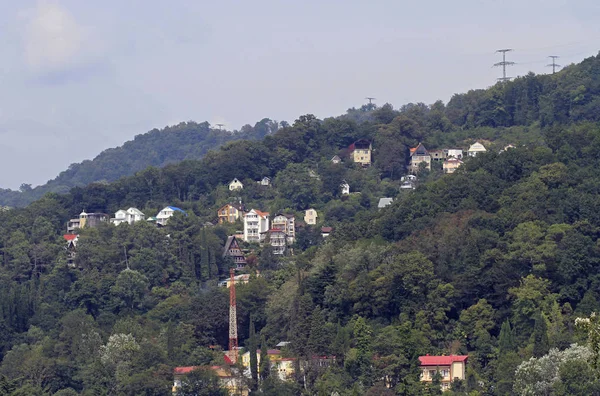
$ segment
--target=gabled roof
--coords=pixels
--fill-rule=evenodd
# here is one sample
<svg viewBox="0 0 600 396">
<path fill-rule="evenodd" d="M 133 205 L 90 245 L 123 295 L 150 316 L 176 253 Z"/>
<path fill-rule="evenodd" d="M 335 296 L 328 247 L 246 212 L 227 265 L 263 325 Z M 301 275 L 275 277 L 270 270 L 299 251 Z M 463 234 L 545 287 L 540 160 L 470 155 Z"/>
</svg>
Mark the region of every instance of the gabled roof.
<svg viewBox="0 0 600 396">
<path fill-rule="evenodd" d="M 419 359 L 421 366 L 435 366 L 450 365 L 454 362 L 464 362 L 468 359 L 468 355 L 460 355 L 438 356 L 431 356 L 427 355 L 425 356 L 420 356 Z"/>
<path fill-rule="evenodd" d="M 138 209 L 134 207 L 130 207 L 127 211 L 128 212 L 136 215 L 140 215 L 142 216 L 145 214 Z"/>
<path fill-rule="evenodd" d="M 251 209 L 250 212 L 254 211 L 258 216 L 265 218 L 269 216 L 269 212 L 263 212 L 255 209 Z"/>
<path fill-rule="evenodd" d="M 468 151 L 471 152 L 483 152 L 487 151 L 485 147 L 480 143 L 478 142 L 476 142 L 469 147 Z"/>
<path fill-rule="evenodd" d="M 324 233 L 329 233 L 333 231 L 333 228 L 331 227 L 321 227 L 321 232 Z"/>
<path fill-rule="evenodd" d="M 223 257 L 227 256 L 228 251 L 233 243 L 235 242 L 237 246 L 237 241 L 235 236 L 228 236 L 227 240 L 225 244 L 224 250 Z M 239 248 L 239 245 L 238 246 Z"/>
<path fill-rule="evenodd" d="M 291 219 L 295 217 L 293 214 L 279 213 L 278 213 L 273 217 L 276 218 L 278 216 L 282 216 L 288 219 Z"/>
<path fill-rule="evenodd" d="M 410 155 L 412 156 L 416 154 L 417 155 L 425 156 L 429 154 L 427 150 L 422 143 L 418 143 L 420 144 L 414 148 L 411 148 L 410 151 Z"/>
<path fill-rule="evenodd" d="M 75 240 L 78 236 L 79 235 L 73 234 L 67 234 L 63 235 L 63 236 L 66 241 L 71 241 Z"/>
</svg>

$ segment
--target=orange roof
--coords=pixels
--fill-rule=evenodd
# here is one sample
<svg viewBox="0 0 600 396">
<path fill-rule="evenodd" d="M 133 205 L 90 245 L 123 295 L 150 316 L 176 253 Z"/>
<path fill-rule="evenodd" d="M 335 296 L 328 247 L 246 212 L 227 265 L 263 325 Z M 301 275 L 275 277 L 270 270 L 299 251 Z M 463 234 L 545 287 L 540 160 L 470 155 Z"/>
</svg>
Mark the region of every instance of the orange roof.
<svg viewBox="0 0 600 396">
<path fill-rule="evenodd" d="M 198 366 L 187 366 L 183 367 L 175 367 L 174 370 L 174 375 L 181 375 L 188 374 L 198 368 Z"/>
<path fill-rule="evenodd" d="M 411 154 L 415 152 L 417 150 L 418 146 L 417 147 L 411 148 L 410 147 L 410 152 Z"/>
<path fill-rule="evenodd" d="M 450 365 L 454 362 L 464 362 L 468 359 L 468 355 L 460 355 L 438 356 L 431 356 L 428 355 L 424 356 L 420 356 L 419 359 L 421 366 L 431 366 L 446 365 Z"/>
<path fill-rule="evenodd" d="M 71 241 L 77 238 L 78 235 L 74 234 L 67 234 L 63 235 L 64 239 L 68 241 Z"/>
<path fill-rule="evenodd" d="M 260 216 L 263 217 L 267 217 L 269 216 L 269 212 L 264 212 L 257 210 L 254 211 Z"/>
</svg>

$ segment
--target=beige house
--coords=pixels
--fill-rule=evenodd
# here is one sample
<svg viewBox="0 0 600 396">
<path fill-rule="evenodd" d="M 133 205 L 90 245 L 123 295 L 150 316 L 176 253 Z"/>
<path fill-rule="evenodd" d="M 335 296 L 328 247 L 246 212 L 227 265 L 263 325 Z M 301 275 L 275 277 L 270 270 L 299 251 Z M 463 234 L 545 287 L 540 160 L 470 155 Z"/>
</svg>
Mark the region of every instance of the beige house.
<svg viewBox="0 0 600 396">
<path fill-rule="evenodd" d="M 469 147 L 468 152 L 468 156 L 472 157 L 476 157 L 478 153 L 482 153 L 487 151 L 486 149 L 481 143 L 477 142 L 475 143 Z"/>
<path fill-rule="evenodd" d="M 443 391 L 449 390 L 451 385 L 452 381 L 456 379 L 463 380 L 466 378 L 465 371 L 466 362 L 469 356 L 465 355 L 433 356 L 427 355 L 419 357 L 421 373 L 420 381 L 425 382 L 432 382 L 436 373 L 439 373 L 441 377 L 441 386 Z"/>
<path fill-rule="evenodd" d="M 425 163 L 426 169 L 431 170 L 431 157 L 429 153 L 421 142 L 418 146 L 410 149 L 410 157 L 409 172 L 413 174 L 419 172 L 419 167 L 421 163 Z"/>
<path fill-rule="evenodd" d="M 234 178 L 229 184 L 229 190 L 231 191 L 241 189 L 239 190 L 243 189 L 243 184 L 236 178 Z"/>
<path fill-rule="evenodd" d="M 455 158 L 451 157 L 452 158 L 447 158 L 443 163 L 443 172 L 446 173 L 453 173 L 464 163 L 459 159 Z"/>
<path fill-rule="evenodd" d="M 304 220 L 306 224 L 311 225 L 315 225 L 317 222 L 318 215 L 316 210 L 312 208 L 305 210 L 305 213 Z"/>
<path fill-rule="evenodd" d="M 287 241 L 291 246 L 295 241 L 295 216 L 291 214 L 287 214 L 279 213 L 274 216 L 272 221 L 271 228 L 280 230 L 284 232 L 287 236 Z"/>
<path fill-rule="evenodd" d="M 240 219 L 243 215 L 243 206 L 240 204 L 227 204 L 217 210 L 218 218 L 218 223 L 221 224 L 228 222 L 229 223 L 234 223 Z"/>
<path fill-rule="evenodd" d="M 271 373 L 276 373 L 281 381 L 291 380 L 295 371 L 294 366 L 295 358 L 283 358 L 279 349 L 271 349 L 267 351 L 268 357 L 271 363 Z M 243 354 L 241 358 L 244 369 L 244 373 L 248 378 L 250 375 L 250 352 L 248 351 Z M 257 361 L 258 369 L 260 370 L 261 355 L 260 350 L 257 350 Z"/>
<path fill-rule="evenodd" d="M 371 165 L 371 161 L 372 147 L 371 142 L 365 139 L 360 139 L 352 144 L 349 148 L 351 153 L 351 156 L 354 162 L 362 165 L 367 166 Z"/>
</svg>

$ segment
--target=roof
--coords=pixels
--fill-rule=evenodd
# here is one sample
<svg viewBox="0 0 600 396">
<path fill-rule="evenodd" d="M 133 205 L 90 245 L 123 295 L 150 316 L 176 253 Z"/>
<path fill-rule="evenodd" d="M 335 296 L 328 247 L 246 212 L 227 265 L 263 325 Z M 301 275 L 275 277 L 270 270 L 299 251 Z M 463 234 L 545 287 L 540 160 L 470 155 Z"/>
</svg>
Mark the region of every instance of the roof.
<svg viewBox="0 0 600 396">
<path fill-rule="evenodd" d="M 175 367 L 174 370 L 174 375 L 183 375 L 191 373 L 193 371 L 199 367 L 197 366 L 186 366 L 184 367 Z"/>
<path fill-rule="evenodd" d="M 333 228 L 331 227 L 321 227 L 321 232 L 327 233 L 332 232 Z"/>
<path fill-rule="evenodd" d="M 259 216 L 264 218 L 269 216 L 269 212 L 264 212 L 254 209 L 250 210 L 253 211 L 258 215 L 259 215 Z"/>
<path fill-rule="evenodd" d="M 230 248 L 235 239 L 236 239 L 235 236 L 228 236 L 226 243 L 225 242 L 223 257 L 227 256 L 228 251 Z"/>
<path fill-rule="evenodd" d="M 411 148 L 410 151 L 410 155 L 412 156 L 415 154 L 424 156 L 429 155 L 428 151 L 422 143 L 418 143 L 420 144 L 414 148 Z"/>
<path fill-rule="evenodd" d="M 471 152 L 477 152 L 481 151 L 482 152 L 486 151 L 486 149 L 481 143 L 477 142 L 476 142 L 469 147 L 468 151 Z"/>
<path fill-rule="evenodd" d="M 446 163 L 450 163 L 454 162 L 461 163 L 462 165 L 463 161 L 462 160 L 452 157 L 447 158 L 444 162 Z"/>
<path fill-rule="evenodd" d="M 468 359 L 468 355 L 460 355 L 438 356 L 431 356 L 428 355 L 424 356 L 420 356 L 419 359 L 421 366 L 433 366 L 446 365 L 450 365 L 454 362 L 464 362 Z"/>
<path fill-rule="evenodd" d="M 282 216 L 288 219 L 293 219 L 295 216 L 292 214 L 281 213 L 277 213 L 275 216 L 275 217 L 280 216 Z"/>
<path fill-rule="evenodd" d="M 177 211 L 183 213 L 187 215 L 187 213 L 183 210 L 177 207 L 171 206 L 167 206 L 167 208 L 173 210 L 173 211 Z"/>
<path fill-rule="evenodd" d="M 132 213 L 138 215 L 143 215 L 145 214 L 138 209 L 134 207 L 130 207 L 127 211 L 127 212 Z"/>
<path fill-rule="evenodd" d="M 78 236 L 79 235 L 73 234 L 67 234 L 63 235 L 63 236 L 66 241 L 71 241 L 75 240 Z"/>
<path fill-rule="evenodd" d="M 378 205 L 378 208 L 382 208 L 388 205 L 389 205 L 393 202 L 393 198 L 380 198 Z"/>
</svg>

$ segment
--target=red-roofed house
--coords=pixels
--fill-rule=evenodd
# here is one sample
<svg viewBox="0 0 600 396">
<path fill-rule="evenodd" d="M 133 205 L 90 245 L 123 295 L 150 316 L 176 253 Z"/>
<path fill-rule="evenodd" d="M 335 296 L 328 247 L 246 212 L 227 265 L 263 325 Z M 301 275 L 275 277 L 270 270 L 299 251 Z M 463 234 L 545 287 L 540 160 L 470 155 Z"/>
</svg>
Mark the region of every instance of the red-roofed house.
<svg viewBox="0 0 600 396">
<path fill-rule="evenodd" d="M 74 262 L 76 254 L 76 247 L 78 239 L 78 235 L 76 234 L 65 234 L 63 236 L 67 243 L 66 252 L 67 250 L 67 265 L 70 267 L 75 267 L 75 263 Z"/>
<path fill-rule="evenodd" d="M 433 356 L 427 355 L 419 357 L 421 372 L 421 381 L 426 382 L 432 382 L 436 372 L 440 372 L 441 378 L 442 390 L 445 391 L 450 389 L 450 385 L 454 379 L 465 380 L 465 367 L 468 356 L 466 355 Z"/>
<path fill-rule="evenodd" d="M 421 163 L 425 163 L 425 168 L 431 171 L 431 157 L 429 153 L 421 142 L 418 146 L 410 149 L 410 157 L 409 172 L 414 174 L 418 172 Z"/>
<path fill-rule="evenodd" d="M 259 243 L 261 240 L 261 234 L 269 230 L 269 213 L 260 211 L 255 209 L 252 209 L 244 215 L 244 241 L 248 242 Z"/>
</svg>

